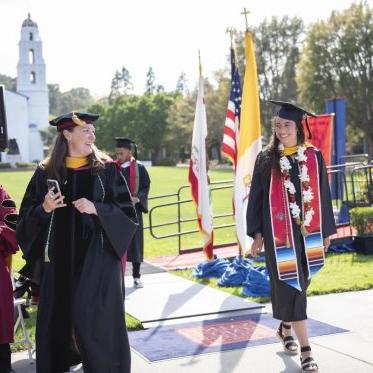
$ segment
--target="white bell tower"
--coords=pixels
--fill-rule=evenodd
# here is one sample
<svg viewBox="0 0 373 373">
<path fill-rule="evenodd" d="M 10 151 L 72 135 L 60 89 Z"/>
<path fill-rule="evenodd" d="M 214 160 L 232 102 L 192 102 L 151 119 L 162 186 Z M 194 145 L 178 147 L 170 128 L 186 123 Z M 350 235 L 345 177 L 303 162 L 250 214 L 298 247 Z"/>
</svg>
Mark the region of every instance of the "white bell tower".
<svg viewBox="0 0 373 373">
<path fill-rule="evenodd" d="M 30 161 L 39 160 L 43 159 L 43 147 L 39 130 L 44 129 L 48 126 L 49 112 L 49 103 L 48 88 L 46 80 L 46 66 L 43 58 L 42 49 L 42 42 L 39 36 L 39 32 L 37 24 L 30 19 L 30 14 L 28 14 L 28 18 L 23 22 L 21 32 L 21 39 L 19 43 L 19 61 L 17 67 L 17 93 L 24 95 L 28 98 L 28 121 L 29 143 L 29 157 Z"/>
</svg>

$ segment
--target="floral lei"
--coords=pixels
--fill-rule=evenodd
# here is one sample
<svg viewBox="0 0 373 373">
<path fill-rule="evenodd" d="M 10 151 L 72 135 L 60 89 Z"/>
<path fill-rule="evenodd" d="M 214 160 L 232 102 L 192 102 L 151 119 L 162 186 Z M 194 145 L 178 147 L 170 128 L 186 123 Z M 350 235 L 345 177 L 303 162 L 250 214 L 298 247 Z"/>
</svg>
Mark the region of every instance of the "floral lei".
<svg viewBox="0 0 373 373">
<path fill-rule="evenodd" d="M 301 187 L 303 211 L 303 227 L 311 226 L 310 225 L 312 218 L 315 212 L 310 202 L 313 200 L 314 196 L 313 192 L 309 184 L 310 178 L 308 174 L 308 169 L 306 165 L 307 157 L 305 154 L 307 147 L 303 144 L 297 147 L 298 149 L 295 158 L 298 161 L 300 173 L 299 175 L 301 183 Z M 292 168 L 289 159 L 283 154 L 284 146 L 280 142 L 279 149 L 281 154 L 280 161 L 280 167 L 284 182 L 284 186 L 288 193 L 290 211 L 297 225 L 301 226 L 300 209 L 296 201 L 295 195 L 296 191 L 294 184 L 291 181 L 289 171 Z"/>
</svg>

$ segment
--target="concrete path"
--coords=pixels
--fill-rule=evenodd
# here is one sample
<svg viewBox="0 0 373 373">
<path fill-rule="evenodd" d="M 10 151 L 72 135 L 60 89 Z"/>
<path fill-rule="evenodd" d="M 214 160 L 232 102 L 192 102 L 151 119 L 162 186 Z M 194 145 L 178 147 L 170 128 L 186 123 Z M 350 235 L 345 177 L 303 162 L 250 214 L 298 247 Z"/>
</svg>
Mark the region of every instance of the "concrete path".
<svg viewBox="0 0 373 373">
<path fill-rule="evenodd" d="M 215 314 L 222 314 L 227 312 L 238 311 L 245 311 L 256 309 L 258 313 L 263 306 L 240 297 L 231 295 L 227 293 L 166 272 L 145 275 L 141 277 L 144 287 L 139 289 L 134 289 L 132 283 L 132 278 L 126 276 L 125 280 L 126 286 L 126 298 L 125 302 L 126 312 L 142 322 L 144 327 L 148 327 L 145 323 L 162 321 L 172 319 L 181 319 L 187 317 Z"/>
<path fill-rule="evenodd" d="M 311 338 L 311 344 L 321 372 L 326 373 L 373 373 L 373 290 L 365 291 L 344 293 L 321 296 L 309 297 L 308 317 L 347 329 L 349 332 Z M 134 350 L 132 354 L 132 373 L 249 373 L 300 372 L 298 357 L 289 357 L 284 354 L 279 343 L 243 349 L 192 356 L 152 363 L 148 363 Z M 35 366 L 27 361 L 27 353 L 13 354 L 13 367 L 17 373 L 30 373 L 35 372 Z M 76 372 L 82 372 L 81 368 Z"/>
</svg>

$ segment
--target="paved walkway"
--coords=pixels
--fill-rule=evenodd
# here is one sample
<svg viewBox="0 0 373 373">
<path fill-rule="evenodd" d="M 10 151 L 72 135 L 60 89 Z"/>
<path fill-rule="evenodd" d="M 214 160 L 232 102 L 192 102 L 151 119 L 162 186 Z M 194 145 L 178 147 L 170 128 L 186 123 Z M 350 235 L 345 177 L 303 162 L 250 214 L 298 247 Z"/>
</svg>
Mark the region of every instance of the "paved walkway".
<svg viewBox="0 0 373 373">
<path fill-rule="evenodd" d="M 373 290 L 365 291 L 344 293 L 309 297 L 308 317 L 350 330 L 345 333 L 315 337 L 311 339 L 311 344 L 321 372 L 326 373 L 373 373 Z M 134 350 L 132 354 L 132 373 L 195 373 L 199 372 L 208 373 L 247 373 L 251 372 L 260 373 L 287 372 L 300 372 L 298 357 L 289 357 L 284 354 L 279 343 L 237 350 L 197 355 L 151 363 L 149 363 Z M 27 361 L 27 353 L 13 354 L 13 366 L 17 373 L 28 373 L 35 372 L 35 366 Z M 79 368 L 76 372 L 83 372 Z"/>
</svg>

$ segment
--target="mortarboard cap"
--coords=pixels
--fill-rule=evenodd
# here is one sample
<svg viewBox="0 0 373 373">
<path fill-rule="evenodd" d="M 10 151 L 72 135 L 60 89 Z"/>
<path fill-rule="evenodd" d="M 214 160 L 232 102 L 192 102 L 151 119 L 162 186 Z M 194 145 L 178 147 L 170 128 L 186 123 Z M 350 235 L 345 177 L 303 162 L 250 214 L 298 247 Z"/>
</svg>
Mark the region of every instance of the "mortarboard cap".
<svg viewBox="0 0 373 373">
<path fill-rule="evenodd" d="M 99 118 L 99 114 L 92 113 L 76 112 L 72 112 L 67 114 L 62 115 L 50 121 L 49 124 L 53 126 L 56 126 L 58 131 L 63 131 L 61 130 L 72 128 L 78 125 L 82 126 L 91 123 L 95 121 Z"/>
<path fill-rule="evenodd" d="M 294 103 L 284 101 L 276 100 L 268 100 L 273 104 L 280 106 L 280 108 L 277 113 L 278 117 L 285 119 L 291 120 L 295 122 L 300 125 L 304 117 L 307 128 L 309 139 L 313 138 L 312 137 L 307 120 L 307 115 L 311 116 L 316 117 L 316 114 L 308 111 L 302 108 L 298 105 Z"/>
<path fill-rule="evenodd" d="M 125 148 L 130 150 L 134 152 L 133 153 L 136 160 L 137 156 L 137 146 L 136 142 L 128 138 L 124 137 L 115 137 L 114 139 L 116 142 L 116 147 L 119 148 Z"/>
<path fill-rule="evenodd" d="M 116 142 L 116 147 L 121 148 L 126 148 L 130 150 L 132 150 L 135 146 L 136 148 L 136 143 L 132 140 L 128 138 L 122 137 L 115 137 L 114 139 Z"/>
</svg>

